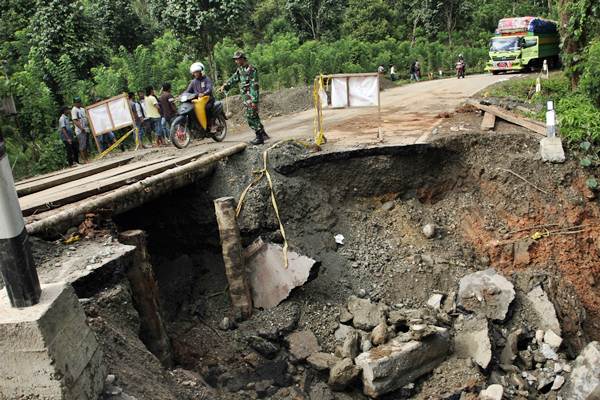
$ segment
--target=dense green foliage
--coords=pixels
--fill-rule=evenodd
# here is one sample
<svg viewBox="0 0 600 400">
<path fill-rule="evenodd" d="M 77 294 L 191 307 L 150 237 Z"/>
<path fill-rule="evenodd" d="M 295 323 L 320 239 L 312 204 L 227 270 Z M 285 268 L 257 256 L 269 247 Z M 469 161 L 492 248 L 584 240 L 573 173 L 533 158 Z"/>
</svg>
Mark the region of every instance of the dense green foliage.
<svg viewBox="0 0 600 400">
<path fill-rule="evenodd" d="M 583 76 L 580 92 L 591 96 L 596 104 L 600 103 L 599 84 L 592 78 L 598 76 L 600 45 L 586 46 L 597 32 L 585 12 L 598 13 L 594 0 L 560 0 L 560 9 L 549 9 L 549 0 L 368 0 L 214 0 L 208 1 L 186 0 L 5 0 L 0 5 L 0 56 L 5 74 L 0 75 L 0 96 L 13 95 L 18 109 L 17 117 L 0 115 L 1 130 L 7 138 L 16 175 L 27 175 L 61 167 L 64 163 L 56 129 L 59 107 L 71 104 L 73 96 L 81 96 L 87 105 L 96 98 L 110 97 L 128 90 L 137 91 L 148 85 L 160 86 L 165 80 L 173 83 L 175 93 L 182 90 L 189 79 L 188 67 L 191 62 L 201 60 L 207 65 L 209 74 L 219 83 L 234 70 L 230 55 L 237 49 L 244 49 L 259 69 L 263 88 L 273 89 L 310 83 L 315 75 L 322 73 L 373 71 L 381 64 L 394 64 L 402 77 L 406 76 L 410 62 L 420 60 L 423 73 L 451 70 L 457 54 L 464 53 L 470 71 L 481 71 L 487 58 L 487 44 L 499 18 L 521 15 L 537 15 L 572 19 L 574 28 L 568 32 L 580 42 L 573 56 Z"/>
</svg>

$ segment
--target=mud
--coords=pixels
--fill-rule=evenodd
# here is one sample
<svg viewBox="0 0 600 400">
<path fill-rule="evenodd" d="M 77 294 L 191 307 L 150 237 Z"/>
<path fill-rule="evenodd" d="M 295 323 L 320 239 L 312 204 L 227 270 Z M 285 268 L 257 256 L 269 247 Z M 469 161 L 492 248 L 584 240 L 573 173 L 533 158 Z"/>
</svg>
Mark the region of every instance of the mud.
<svg viewBox="0 0 600 400">
<path fill-rule="evenodd" d="M 139 326 L 124 279 L 84 302 L 89 322 L 105 346 L 106 360 L 126 393 L 139 399 L 245 399 L 250 398 L 307 399 L 328 377 L 302 363 L 291 363 L 284 337 L 294 330 L 312 330 L 325 352 L 335 352 L 334 333 L 338 326 L 340 309 L 353 294 L 398 307 L 422 308 L 431 294 L 455 292 L 461 276 L 493 266 L 514 283 L 518 295 L 510 311 L 510 322 L 491 328 L 499 336 L 523 324 L 535 328 L 538 322 L 523 297 L 537 283 L 548 292 L 561 320 L 566 351 L 573 358 L 589 340 L 600 340 L 600 293 L 595 279 L 600 271 L 600 211 L 595 196 L 584 187 L 584 173 L 573 156 L 565 165 L 545 165 L 538 155 L 538 140 L 525 133 L 458 133 L 449 127 L 476 123 L 473 114 L 458 122 L 451 117 L 441 125 L 432 144 L 370 152 L 363 150 L 330 156 L 316 154 L 297 142 L 286 143 L 270 152 L 269 161 L 275 195 L 291 249 L 315 259 L 322 264 L 317 277 L 296 290 L 278 307 L 269 311 L 256 310 L 250 321 L 238 322 L 233 330 L 220 330 L 219 323 L 231 314 L 212 200 L 222 196 L 238 197 L 262 168 L 263 149 L 252 148 L 221 163 L 213 176 L 114 219 L 114 230 L 145 229 L 178 368 L 165 371 L 137 338 Z M 484 371 L 452 357 L 412 386 L 384 398 L 448 398 L 464 392 L 474 394 L 490 382 Z M 282 240 L 265 179 L 247 193 L 239 222 L 245 245 L 260 237 L 276 242 Z M 338 399 L 365 399 L 358 384 L 334 396 Z M 436 225 L 435 237 L 428 239 L 421 230 L 427 223 Z M 345 235 L 344 246 L 335 243 L 335 234 Z M 572 233 L 562 233 L 566 227 L 581 226 Z M 537 231 L 544 233 L 539 239 L 530 238 Z M 540 225 L 550 225 L 547 233 Z"/>
</svg>

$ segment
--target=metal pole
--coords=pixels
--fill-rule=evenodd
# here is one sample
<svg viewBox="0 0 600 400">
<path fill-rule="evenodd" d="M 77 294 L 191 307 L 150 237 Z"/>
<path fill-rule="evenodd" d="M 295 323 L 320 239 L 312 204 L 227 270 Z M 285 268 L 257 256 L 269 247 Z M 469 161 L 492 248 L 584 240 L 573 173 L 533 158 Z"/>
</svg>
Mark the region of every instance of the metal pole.
<svg viewBox="0 0 600 400">
<path fill-rule="evenodd" d="M 29 307 L 38 303 L 41 293 L 40 283 L 34 263 L 27 233 L 16 193 L 12 172 L 5 148 L 4 138 L 0 132 L 0 273 L 4 281 L 10 302 L 12 307 L 17 308 Z"/>
</svg>

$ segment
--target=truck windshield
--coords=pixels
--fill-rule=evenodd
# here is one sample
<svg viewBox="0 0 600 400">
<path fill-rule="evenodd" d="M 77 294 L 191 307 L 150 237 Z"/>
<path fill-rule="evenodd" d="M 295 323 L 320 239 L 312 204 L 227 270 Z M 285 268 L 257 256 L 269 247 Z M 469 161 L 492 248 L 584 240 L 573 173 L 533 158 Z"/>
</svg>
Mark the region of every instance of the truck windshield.
<svg viewBox="0 0 600 400">
<path fill-rule="evenodd" d="M 518 37 L 509 37 L 507 38 L 495 38 L 491 40 L 490 45 L 490 51 L 494 52 L 507 51 L 516 51 L 520 49 L 521 43 Z"/>
</svg>

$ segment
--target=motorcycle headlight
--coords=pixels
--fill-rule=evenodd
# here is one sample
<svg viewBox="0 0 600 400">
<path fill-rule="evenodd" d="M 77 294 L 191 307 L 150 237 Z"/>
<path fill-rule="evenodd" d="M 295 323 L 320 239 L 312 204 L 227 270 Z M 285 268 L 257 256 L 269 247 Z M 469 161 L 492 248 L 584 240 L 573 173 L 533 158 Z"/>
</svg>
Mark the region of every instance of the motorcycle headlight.
<svg viewBox="0 0 600 400">
<path fill-rule="evenodd" d="M 181 94 L 180 101 L 183 102 L 187 102 L 189 98 L 190 97 L 186 94 L 182 95 Z"/>
</svg>

